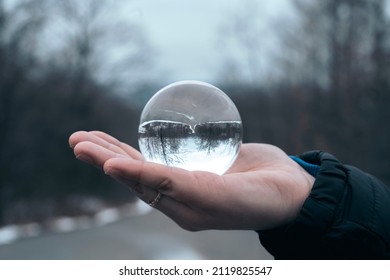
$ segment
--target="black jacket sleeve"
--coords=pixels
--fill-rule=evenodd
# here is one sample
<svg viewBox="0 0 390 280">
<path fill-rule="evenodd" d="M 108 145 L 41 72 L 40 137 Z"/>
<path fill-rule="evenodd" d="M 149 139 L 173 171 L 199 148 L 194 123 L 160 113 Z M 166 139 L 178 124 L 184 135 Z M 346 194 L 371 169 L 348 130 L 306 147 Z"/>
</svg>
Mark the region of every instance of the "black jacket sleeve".
<svg viewBox="0 0 390 280">
<path fill-rule="evenodd" d="M 309 163 L 321 165 L 311 192 L 294 222 L 281 228 L 258 232 L 261 243 L 276 259 L 390 259 L 390 188 L 374 177 L 362 171 L 355 167 L 341 164 L 335 157 L 327 153 L 319 151 L 314 151 L 301 154 L 300 158 Z"/>
</svg>

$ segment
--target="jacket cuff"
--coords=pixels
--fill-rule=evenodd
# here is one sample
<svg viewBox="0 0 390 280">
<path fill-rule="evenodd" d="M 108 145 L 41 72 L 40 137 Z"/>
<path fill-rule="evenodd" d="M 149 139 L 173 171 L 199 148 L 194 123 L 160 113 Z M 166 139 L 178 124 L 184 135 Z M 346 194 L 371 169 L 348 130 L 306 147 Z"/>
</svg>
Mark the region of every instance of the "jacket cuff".
<svg viewBox="0 0 390 280">
<path fill-rule="evenodd" d="M 307 259 L 309 258 L 322 259 L 324 255 L 324 251 L 327 251 L 326 233 L 334 222 L 335 214 L 340 210 L 339 208 L 346 191 L 347 171 L 345 167 L 333 156 L 327 153 L 319 151 L 312 151 L 302 154 L 299 158 L 306 162 L 319 166 L 315 181 L 309 197 L 305 200 L 298 217 L 290 224 L 277 229 L 258 231 L 259 237 L 262 244 L 276 259 Z M 329 187 L 329 178 L 332 178 L 332 187 Z"/>
</svg>

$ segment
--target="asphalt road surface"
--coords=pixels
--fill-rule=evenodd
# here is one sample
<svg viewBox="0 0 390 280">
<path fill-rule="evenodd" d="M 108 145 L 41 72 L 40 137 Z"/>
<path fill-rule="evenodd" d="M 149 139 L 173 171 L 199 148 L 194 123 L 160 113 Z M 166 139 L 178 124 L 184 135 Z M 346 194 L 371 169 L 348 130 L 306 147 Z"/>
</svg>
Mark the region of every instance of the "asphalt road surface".
<svg viewBox="0 0 390 280">
<path fill-rule="evenodd" d="M 145 214 L 121 219 L 116 222 L 101 226 L 64 233 L 53 233 L 19 240 L 13 243 L 0 246 L 0 259 L 37 259 L 52 260 L 58 259 L 63 260 L 78 259 L 105 260 L 126 259 L 131 260 L 142 259 L 146 260 L 167 259 L 199 260 L 203 259 L 212 260 L 235 259 L 239 260 L 252 259 L 273 259 L 260 244 L 256 233 L 252 231 L 214 231 L 190 232 L 181 229 L 172 221 L 156 210 L 153 210 Z"/>
</svg>

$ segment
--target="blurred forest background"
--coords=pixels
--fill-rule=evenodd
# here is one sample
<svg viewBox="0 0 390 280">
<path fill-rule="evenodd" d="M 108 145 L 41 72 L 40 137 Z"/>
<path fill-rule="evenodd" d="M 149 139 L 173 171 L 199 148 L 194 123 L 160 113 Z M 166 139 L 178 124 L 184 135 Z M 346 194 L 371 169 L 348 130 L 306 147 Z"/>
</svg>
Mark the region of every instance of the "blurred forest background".
<svg viewBox="0 0 390 280">
<path fill-rule="evenodd" d="M 67 143 L 70 134 L 78 130 L 103 130 L 136 147 L 140 112 L 147 100 L 168 82 L 152 73 L 157 53 L 142 27 L 135 21 L 112 21 L 108 15 L 126 1 L 90 0 L 86 1 L 66 0 L 30 0 L 10 1 L 0 0 L 0 226 L 13 223 L 44 222 L 55 216 L 69 216 L 94 213 L 98 208 L 126 203 L 134 199 L 129 191 L 91 167 L 77 161 Z M 294 17 L 278 19 L 270 28 L 277 39 L 277 46 L 272 54 L 274 71 L 267 72 L 262 63 L 262 37 L 256 28 L 255 1 L 243 1 L 243 5 L 215 31 L 220 43 L 226 46 L 230 44 L 239 49 L 241 56 L 226 56 L 219 72 L 209 80 L 228 94 L 239 108 L 244 126 L 244 142 L 263 142 L 277 145 L 290 154 L 298 154 L 307 150 L 320 149 L 333 153 L 343 162 L 355 165 L 390 184 L 390 84 L 390 18 L 386 10 L 388 3 L 384 0 L 329 0 L 317 1 L 291 0 Z"/>
</svg>

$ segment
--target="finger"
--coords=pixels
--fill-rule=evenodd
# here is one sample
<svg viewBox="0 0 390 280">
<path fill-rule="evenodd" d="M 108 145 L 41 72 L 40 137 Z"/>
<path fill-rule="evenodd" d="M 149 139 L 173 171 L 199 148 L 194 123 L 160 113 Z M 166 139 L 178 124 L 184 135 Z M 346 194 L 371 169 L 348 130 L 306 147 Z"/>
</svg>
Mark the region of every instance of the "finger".
<svg viewBox="0 0 390 280">
<path fill-rule="evenodd" d="M 182 169 L 158 164 L 150 162 L 128 159 L 114 158 L 107 161 L 103 167 L 106 174 L 112 175 L 124 178 L 127 180 L 138 182 L 178 201 L 186 203 L 188 205 L 200 205 L 208 201 L 213 199 L 223 183 L 222 177 L 212 173 L 204 172 L 192 172 Z"/>
<path fill-rule="evenodd" d="M 107 142 L 120 148 L 130 156 L 135 159 L 142 160 L 143 158 L 140 152 L 136 149 L 127 144 L 122 142 L 110 135 L 101 131 L 91 131 L 90 133 L 103 139 Z"/>
<path fill-rule="evenodd" d="M 207 172 L 191 172 L 183 169 L 157 164 L 150 162 L 133 160 L 129 158 L 114 158 L 107 161 L 103 167 L 106 174 L 118 176 L 130 181 L 137 182 L 165 195 L 172 198 L 177 201 L 185 204 L 192 209 L 206 213 L 219 212 L 229 213 L 229 215 L 233 215 L 232 211 L 235 209 L 256 208 L 261 204 L 262 209 L 266 210 L 274 207 L 274 202 L 279 193 L 266 182 L 270 172 L 254 172 L 246 174 L 242 173 L 238 176 L 233 174 L 222 176 Z"/>
<path fill-rule="evenodd" d="M 84 141 L 77 144 L 74 148 L 74 153 L 76 156 L 76 158 L 80 160 L 90 164 L 98 168 L 103 168 L 104 163 L 111 158 L 126 157 L 122 154 L 113 152 L 113 151 L 96 144 L 88 141 Z"/>
<path fill-rule="evenodd" d="M 76 131 L 78 132 L 74 132 L 69 138 L 68 143 L 69 141 L 69 145 L 72 149 L 80 142 L 82 142 L 83 136 L 83 135 L 88 132 L 84 131 Z"/>
<path fill-rule="evenodd" d="M 202 225 L 203 220 L 201 218 L 198 212 L 194 210 L 190 207 L 184 203 L 176 200 L 171 197 L 162 194 L 153 189 L 136 182 L 127 179 L 123 177 L 112 176 L 115 180 L 129 187 L 133 190 L 137 197 L 146 203 L 150 206 L 160 211 L 169 217 L 181 227 L 187 230 L 193 231 L 198 230 L 205 229 Z M 150 204 L 154 202 L 155 203 L 153 206 Z"/>
<path fill-rule="evenodd" d="M 86 141 L 92 142 L 112 151 L 119 154 L 128 155 L 136 159 L 142 159 L 142 156 L 137 150 L 126 144 L 121 142 L 113 137 L 103 132 L 97 131 L 88 132 L 84 131 L 80 131 L 72 134 L 69 139 L 69 145 L 73 148 L 76 144 L 81 142 Z"/>
<path fill-rule="evenodd" d="M 78 143 L 83 142 L 90 142 L 94 143 L 114 152 L 119 154 L 128 155 L 123 149 L 118 146 L 107 141 L 100 137 L 95 135 L 92 133 L 84 131 L 80 131 L 71 135 L 69 139 L 70 146 L 73 147 Z"/>
</svg>

